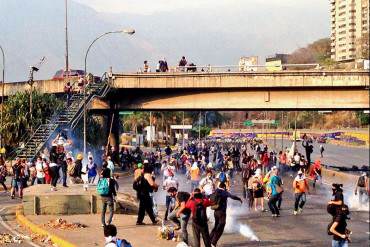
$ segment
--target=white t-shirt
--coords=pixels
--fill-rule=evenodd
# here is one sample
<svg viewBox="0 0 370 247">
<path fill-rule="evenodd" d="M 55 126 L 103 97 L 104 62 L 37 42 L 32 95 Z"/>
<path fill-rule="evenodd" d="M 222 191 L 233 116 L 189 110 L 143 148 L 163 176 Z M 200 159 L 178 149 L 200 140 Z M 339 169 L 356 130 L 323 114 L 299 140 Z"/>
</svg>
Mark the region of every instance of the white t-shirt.
<svg viewBox="0 0 370 247">
<path fill-rule="evenodd" d="M 36 166 L 36 177 L 39 178 L 44 178 L 45 176 L 44 168 L 46 168 L 46 167 L 43 162 L 37 162 L 35 168 Z"/>
<path fill-rule="evenodd" d="M 203 188 L 204 191 L 207 196 L 212 195 L 210 194 L 214 193 L 214 184 L 213 180 L 207 177 L 206 177 L 202 179 L 199 184 L 200 187 Z"/>
</svg>

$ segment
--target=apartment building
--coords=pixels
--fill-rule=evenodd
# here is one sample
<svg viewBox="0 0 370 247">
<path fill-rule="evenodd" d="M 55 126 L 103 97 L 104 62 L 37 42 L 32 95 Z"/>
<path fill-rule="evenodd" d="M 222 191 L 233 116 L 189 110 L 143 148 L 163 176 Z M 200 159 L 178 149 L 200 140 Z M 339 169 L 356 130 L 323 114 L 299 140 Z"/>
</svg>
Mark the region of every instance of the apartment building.
<svg viewBox="0 0 370 247">
<path fill-rule="evenodd" d="M 363 49 L 368 49 L 368 47 L 363 47 L 364 45 L 362 40 L 368 39 L 369 31 L 369 0 L 330 0 L 331 6 L 331 51 L 332 55 L 331 58 L 336 61 L 352 61 L 356 59 L 361 58 Z"/>
</svg>

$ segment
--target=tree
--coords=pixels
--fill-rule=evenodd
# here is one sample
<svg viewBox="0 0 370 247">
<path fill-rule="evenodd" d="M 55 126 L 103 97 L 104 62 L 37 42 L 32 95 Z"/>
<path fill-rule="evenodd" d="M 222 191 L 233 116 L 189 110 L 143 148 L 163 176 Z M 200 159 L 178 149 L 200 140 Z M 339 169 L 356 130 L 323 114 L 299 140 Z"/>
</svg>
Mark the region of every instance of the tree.
<svg viewBox="0 0 370 247">
<path fill-rule="evenodd" d="M 31 124 L 30 112 L 30 91 L 22 92 L 18 92 L 14 95 L 8 97 L 8 100 L 4 103 L 3 120 L 3 125 L 0 129 L 2 135 L 6 146 L 15 147 L 18 145 L 22 137 L 27 134 L 30 134 L 31 125 L 34 129 L 41 124 L 44 124 L 52 115 L 54 113 L 60 110 L 63 105 L 62 101 L 56 98 L 56 96 L 51 94 L 42 94 L 35 90 L 32 93 L 33 108 L 32 109 L 32 122 Z"/>
</svg>

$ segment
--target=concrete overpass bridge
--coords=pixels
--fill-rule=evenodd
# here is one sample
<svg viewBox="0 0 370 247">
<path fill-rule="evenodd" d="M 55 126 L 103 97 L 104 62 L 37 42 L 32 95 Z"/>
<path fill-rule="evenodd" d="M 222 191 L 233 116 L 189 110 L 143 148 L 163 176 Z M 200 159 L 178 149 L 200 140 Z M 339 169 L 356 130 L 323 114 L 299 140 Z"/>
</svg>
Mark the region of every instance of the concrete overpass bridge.
<svg viewBox="0 0 370 247">
<path fill-rule="evenodd" d="M 111 90 L 104 99 L 93 99 L 90 107 L 95 110 L 109 110 L 134 109 L 138 110 L 183 109 L 283 109 L 369 109 L 369 75 L 367 71 L 309 71 L 254 72 L 214 72 L 146 73 L 112 74 L 109 80 Z M 41 92 L 59 94 L 63 93 L 65 81 L 61 80 L 44 80 L 35 82 L 33 87 Z M 21 91 L 29 90 L 30 86 L 25 82 L 5 83 L 5 96 Z"/>
</svg>

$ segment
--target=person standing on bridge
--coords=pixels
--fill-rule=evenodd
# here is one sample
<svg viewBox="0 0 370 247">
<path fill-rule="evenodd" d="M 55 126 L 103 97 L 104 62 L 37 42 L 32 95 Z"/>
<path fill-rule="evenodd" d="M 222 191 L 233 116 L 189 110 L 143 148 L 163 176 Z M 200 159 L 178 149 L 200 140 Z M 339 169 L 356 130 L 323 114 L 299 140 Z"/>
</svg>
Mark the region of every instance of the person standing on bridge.
<svg viewBox="0 0 370 247">
<path fill-rule="evenodd" d="M 186 56 L 183 56 L 179 63 L 180 71 L 183 72 L 185 71 L 185 68 L 183 68 L 187 65 L 187 61 L 185 57 Z"/>
<path fill-rule="evenodd" d="M 150 73 L 151 71 L 150 67 L 147 60 L 144 61 L 143 72 L 146 73 Z"/>
</svg>

